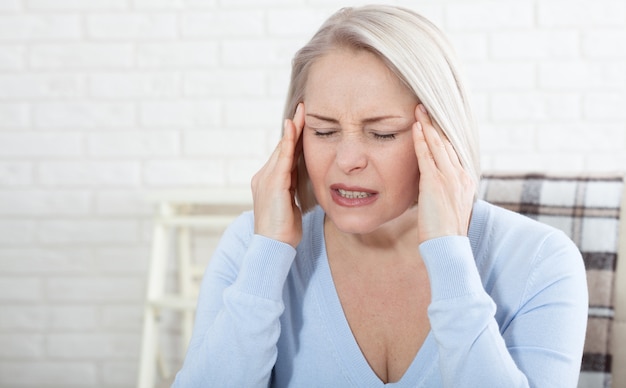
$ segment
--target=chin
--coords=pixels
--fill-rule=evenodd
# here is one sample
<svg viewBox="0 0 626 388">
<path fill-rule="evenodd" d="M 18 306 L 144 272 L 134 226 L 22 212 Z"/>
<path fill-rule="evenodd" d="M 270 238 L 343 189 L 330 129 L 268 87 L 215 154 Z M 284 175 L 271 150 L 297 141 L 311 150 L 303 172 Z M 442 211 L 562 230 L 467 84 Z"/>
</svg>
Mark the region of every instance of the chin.
<svg viewBox="0 0 626 388">
<path fill-rule="evenodd" d="M 331 218 L 331 220 L 337 229 L 343 233 L 359 235 L 365 235 L 373 232 L 380 227 L 380 224 L 371 225 L 363 220 L 347 220 L 340 217 L 338 221 L 336 218 Z"/>
<path fill-rule="evenodd" d="M 375 214 L 373 210 L 361 212 L 354 214 L 338 214 L 332 211 L 330 212 L 325 212 L 338 230 L 344 233 L 362 235 L 366 235 L 376 231 L 384 226 L 394 222 L 398 218 L 391 216 L 383 217 L 380 215 Z"/>
<path fill-rule="evenodd" d="M 400 225 L 405 225 L 412 224 L 412 219 L 417 220 L 415 213 L 416 208 L 412 204 L 406 208 L 397 209 L 397 212 L 389 213 L 390 212 L 378 213 L 375 208 L 365 209 L 354 213 L 354 209 L 346 213 L 335 209 L 324 209 L 326 214 L 338 230 L 344 233 L 366 235 L 386 227 L 396 227 Z"/>
</svg>

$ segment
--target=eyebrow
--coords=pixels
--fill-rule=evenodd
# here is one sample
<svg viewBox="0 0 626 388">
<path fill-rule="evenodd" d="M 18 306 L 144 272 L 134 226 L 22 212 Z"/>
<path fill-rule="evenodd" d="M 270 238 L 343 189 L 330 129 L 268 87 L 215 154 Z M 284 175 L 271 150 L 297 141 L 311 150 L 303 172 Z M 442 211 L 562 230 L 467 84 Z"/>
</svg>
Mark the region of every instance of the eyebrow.
<svg viewBox="0 0 626 388">
<path fill-rule="evenodd" d="M 382 116 L 377 116 L 364 119 L 361 122 L 364 124 L 369 124 L 391 119 L 403 119 L 403 116 L 387 115 Z M 340 122 L 336 119 L 332 118 L 313 113 L 307 113 L 306 115 L 317 119 L 335 124 L 337 124 Z"/>
</svg>

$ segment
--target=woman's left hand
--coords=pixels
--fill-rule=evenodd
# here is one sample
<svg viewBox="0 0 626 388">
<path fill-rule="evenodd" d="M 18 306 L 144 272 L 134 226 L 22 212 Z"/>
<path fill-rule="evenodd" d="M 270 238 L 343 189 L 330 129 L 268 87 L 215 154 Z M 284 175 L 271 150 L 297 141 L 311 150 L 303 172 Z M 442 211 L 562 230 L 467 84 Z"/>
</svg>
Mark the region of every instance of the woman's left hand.
<svg viewBox="0 0 626 388">
<path fill-rule="evenodd" d="M 438 127 L 431 120 L 423 105 L 419 104 L 416 108 L 415 113 L 417 122 L 413 125 L 413 137 L 420 175 L 419 179 L 418 210 L 418 227 L 419 243 L 443 236 L 458 235 L 467 236 L 475 191 L 475 184 L 462 165 L 456 152 L 449 141 Z"/>
</svg>

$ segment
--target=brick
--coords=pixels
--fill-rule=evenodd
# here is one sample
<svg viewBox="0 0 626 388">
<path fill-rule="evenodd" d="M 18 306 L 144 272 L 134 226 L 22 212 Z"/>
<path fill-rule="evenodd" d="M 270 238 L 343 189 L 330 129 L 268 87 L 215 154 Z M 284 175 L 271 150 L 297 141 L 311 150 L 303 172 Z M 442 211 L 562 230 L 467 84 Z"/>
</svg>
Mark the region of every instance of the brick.
<svg viewBox="0 0 626 388">
<path fill-rule="evenodd" d="M 187 9 L 213 9 L 216 5 L 218 0 L 184 0 Z M 159 0 L 155 1 L 149 0 L 137 0 L 138 4 L 150 2 L 150 4 L 157 4 L 169 2 L 176 4 L 178 0 Z"/>
<path fill-rule="evenodd" d="M 218 37 L 251 36 L 263 35 L 265 28 L 265 17 L 264 12 L 255 10 L 248 11 L 240 10 L 235 11 L 221 10 L 214 10 L 209 12 L 189 12 L 183 13 L 181 25 L 182 29 L 182 36 L 188 38 Z"/>
<path fill-rule="evenodd" d="M 290 5 L 303 4 L 305 0 L 228 0 L 226 4 L 229 8 L 234 7 L 249 6 L 262 7 L 269 6 Z M 194 0 L 196 3 L 202 0 Z M 310 4 L 312 0 L 308 0 Z"/>
<path fill-rule="evenodd" d="M 109 303 L 113 302 L 136 303 L 143 300 L 144 290 L 143 280 L 131 277 L 123 276 L 114 277 L 110 276 L 104 277 L 57 277 L 49 278 L 46 283 L 46 296 L 49 301 L 56 302 L 64 302 Z"/>
<path fill-rule="evenodd" d="M 610 59 L 622 59 L 626 58 L 626 31 L 623 27 L 622 29 L 600 29 L 584 32 L 582 38 L 582 50 L 584 55 L 591 58 Z"/>
<path fill-rule="evenodd" d="M 51 361 L 24 361 L 20 362 L 10 361 L 2 361 L 0 364 L 0 386 L 7 387 L 12 386 L 29 387 L 45 387 L 49 386 L 76 387 L 95 387 L 98 380 L 98 370 L 95 364 L 82 361 L 65 362 Z"/>
<path fill-rule="evenodd" d="M 84 331 L 99 328 L 100 318 L 98 310 L 95 306 L 75 305 L 51 305 L 49 308 L 49 327 L 51 331 L 63 330 L 72 331 Z"/>
<path fill-rule="evenodd" d="M 444 25 L 445 21 L 445 6 L 443 2 L 433 2 L 429 0 L 396 0 L 395 4 L 399 6 L 411 9 L 427 18 L 439 28 L 441 29 Z"/>
<path fill-rule="evenodd" d="M 554 153 L 547 155 L 540 155 L 534 152 L 528 153 L 519 153 L 502 155 L 500 154 L 493 156 L 493 164 L 499 171 L 517 171 L 521 172 L 536 171 L 566 172 L 577 173 L 583 169 L 584 163 L 584 157 L 578 153 L 573 154 L 559 153 Z"/>
<path fill-rule="evenodd" d="M 77 220 L 56 218 L 52 220 L 39 221 L 39 229 L 38 233 L 40 241 L 47 243 L 75 243 L 132 243 L 137 241 L 138 236 L 139 226 L 137 222 L 133 220 Z"/>
<path fill-rule="evenodd" d="M 29 334 L 17 333 L 9 333 L 11 334 L 0 333 L 0 358 L 5 359 L 9 358 L 13 360 L 18 359 L 42 359 L 45 355 L 44 336 L 40 334 L 28 333 Z"/>
<path fill-rule="evenodd" d="M 129 246 L 125 245 L 117 246 L 108 246 L 98 250 L 95 254 L 95 259 L 92 267 L 100 273 L 113 274 L 132 274 L 144 275 L 148 269 L 151 252 L 151 248 L 147 243 L 140 246 Z"/>
<path fill-rule="evenodd" d="M 142 243 L 149 244 L 152 240 L 153 233 L 154 229 L 153 228 L 153 224 L 151 220 L 143 220 L 141 223 L 140 240 Z M 176 187 L 177 190 L 181 187 Z"/>
<path fill-rule="evenodd" d="M 473 92 L 473 86 L 471 83 L 468 87 L 470 91 L 469 101 L 470 101 L 472 111 L 474 116 L 476 120 L 483 121 L 487 121 L 490 117 L 490 108 L 491 100 L 489 94 L 485 93 L 479 93 Z"/>
<path fill-rule="evenodd" d="M 178 10 L 185 9 L 189 8 L 187 0 L 133 0 L 133 8 L 139 10 Z M 206 3 L 211 3 L 211 1 L 206 1 Z M 213 0 L 214 3 L 217 0 Z M 213 6 L 216 4 L 212 4 Z"/>
<path fill-rule="evenodd" d="M 4 219 L 0 219 L 0 244 L 12 245 L 17 244 L 30 244 L 34 243 L 36 234 L 36 226 L 35 222 L 29 220 L 11 219 L 2 218 Z"/>
<path fill-rule="evenodd" d="M 203 186 L 207 185 L 212 186 L 218 186 L 223 184 L 224 178 L 223 164 L 219 161 L 215 160 L 155 160 L 146 162 L 144 173 L 144 182 L 149 185 L 154 186 Z"/>
<path fill-rule="evenodd" d="M 537 129 L 537 146 L 539 151 L 578 151 L 579 153 L 590 150 L 595 152 L 602 151 L 624 151 L 626 144 L 626 136 L 623 124 L 583 123 L 572 123 L 568 124 L 561 124 L 539 125 Z"/>
<path fill-rule="evenodd" d="M 482 152 L 481 156 L 480 157 L 480 164 L 482 171 L 496 171 L 497 169 L 493 162 L 493 155 Z"/>
<path fill-rule="evenodd" d="M 3 313 L 0 316 L 0 330 L 7 331 L 43 331 L 47 326 L 47 316 L 46 307 L 38 305 L 10 304 L 3 303 L 2 308 Z"/>
<path fill-rule="evenodd" d="M 530 63 L 502 63 L 488 62 L 490 63 L 472 64 L 468 64 L 465 66 L 465 72 L 472 87 L 472 91 L 513 90 L 532 90 L 535 86 L 535 79 L 536 75 L 535 66 Z"/>
<path fill-rule="evenodd" d="M 19 0 L 5 0 L 1 2 L 0 3 L 0 11 L 4 12 L 9 11 L 17 11 L 20 9 L 20 5 Z"/>
<path fill-rule="evenodd" d="M 92 75 L 88 78 L 88 91 L 90 96 L 97 97 L 118 99 L 123 98 L 151 98 L 174 97 L 178 96 L 180 89 L 180 79 L 179 75 L 171 72 L 148 73 L 144 72 L 139 73 L 131 72 L 129 73 L 108 73 Z"/>
<path fill-rule="evenodd" d="M 488 33 L 482 32 L 467 33 L 455 33 L 447 34 L 449 40 L 462 63 L 470 63 L 474 61 L 486 61 L 489 50 L 487 34 Z"/>
<path fill-rule="evenodd" d="M 76 40 L 80 38 L 82 34 L 81 27 L 81 21 L 79 15 L 68 15 L 58 14 L 54 15 L 44 14 L 39 15 L 35 14 L 13 14 L 11 15 L 0 15 L 0 41 L 28 41 L 35 40 L 39 41 L 52 40 Z"/>
<path fill-rule="evenodd" d="M 101 327 L 110 330 L 136 330 L 138 331 L 142 329 L 144 312 L 143 305 L 138 304 L 132 305 L 123 305 L 107 305 L 102 307 L 102 318 L 100 323 Z"/>
<path fill-rule="evenodd" d="M 102 365 L 102 379 L 104 386 L 127 387 L 135 386 L 138 374 L 138 366 L 136 363 L 120 362 L 107 362 Z M 170 368 L 170 371 L 178 371 L 179 369 Z M 173 378 L 170 378 L 168 383 L 172 382 Z"/>
<path fill-rule="evenodd" d="M 579 35 L 577 31 L 572 30 L 570 31 L 532 31 L 510 32 L 500 32 L 492 34 L 489 40 L 492 57 L 496 59 L 536 59 L 559 58 L 576 58 L 580 56 L 579 44 Z"/>
<path fill-rule="evenodd" d="M 90 249 L 76 246 L 55 248 L 50 246 L 44 247 L 16 247 L 12 248 L 4 247 L 0 248 L 0 273 L 24 275 L 31 274 L 43 275 L 54 274 L 84 274 L 93 272 L 94 260 L 94 254 Z"/>
<path fill-rule="evenodd" d="M 331 6 L 333 10 L 337 10 L 341 7 L 352 6 L 361 6 L 364 2 L 361 0 L 350 0 L 344 1 L 339 4 L 335 1 L 329 0 L 307 0 L 307 4 L 315 5 L 316 7 L 321 6 Z"/>
<path fill-rule="evenodd" d="M 25 59 L 26 48 L 24 46 L 16 45 L 0 45 L 0 70 L 4 71 L 11 70 L 18 70 L 24 67 Z"/>
<path fill-rule="evenodd" d="M 87 128 L 124 128 L 135 127 L 137 123 L 136 109 L 133 103 L 127 102 L 90 102 L 69 101 L 65 102 L 50 102 L 34 103 L 33 110 L 34 123 L 35 127 L 48 129 L 61 128 L 78 128 L 82 129 Z"/>
<path fill-rule="evenodd" d="M 324 11 L 313 11 L 309 9 L 274 9 L 267 12 L 268 26 L 268 31 L 271 36 L 289 36 L 287 37 L 301 36 L 307 38 L 311 37 L 314 33 L 330 15 L 331 13 Z"/>
<path fill-rule="evenodd" d="M 127 12 L 123 13 L 115 12 L 117 13 L 100 13 L 87 15 L 86 23 L 88 36 L 97 39 L 131 39 L 135 40 L 140 39 L 172 39 L 177 37 L 178 33 L 178 28 L 177 15 L 170 13 L 131 13 Z"/>
<path fill-rule="evenodd" d="M 510 151 L 513 152 L 521 152 L 533 149 L 536 141 L 536 133 L 535 126 L 531 124 L 485 124 L 480 126 L 480 149 L 484 152 L 493 152 L 493 153 Z"/>
<path fill-rule="evenodd" d="M 491 106 L 492 116 L 494 120 L 515 120 L 530 121 L 561 120 L 570 121 L 582 119 L 582 114 L 581 97 L 575 93 L 551 93 L 529 92 L 527 93 L 499 93 L 494 95 L 492 101 Z"/>
<path fill-rule="evenodd" d="M 50 156 L 54 157 L 63 156 L 79 156 L 83 154 L 83 149 L 82 145 L 83 139 L 83 135 L 76 133 L 46 133 L 20 132 L 0 133 L 0 156 L 9 157 L 33 157 Z"/>
<path fill-rule="evenodd" d="M 218 64 L 218 43 L 213 41 L 182 41 L 178 42 L 140 43 L 137 46 L 137 62 L 140 68 L 174 68 L 178 69 L 181 66 L 214 66 Z"/>
<path fill-rule="evenodd" d="M 178 100 L 174 101 L 165 101 L 145 102 L 140 104 L 140 121 L 143 126 L 154 127 L 212 128 L 218 126 L 221 121 L 221 103 L 217 100 L 199 100 L 185 101 Z"/>
<path fill-rule="evenodd" d="M 153 206 L 146 200 L 144 192 L 140 192 L 133 190 L 112 190 L 100 189 L 95 195 L 95 213 L 99 215 L 116 216 L 145 216 L 153 214 Z"/>
<path fill-rule="evenodd" d="M 606 93 L 587 93 L 584 100 L 584 112 L 585 118 L 600 120 L 622 120 L 626 119 L 626 111 L 623 106 L 626 106 L 626 93 L 613 92 L 613 93 L 608 92 Z"/>
<path fill-rule="evenodd" d="M 306 39 L 269 39 L 258 39 L 229 39 L 223 41 L 221 54 L 222 62 L 225 66 L 246 66 L 250 67 L 265 66 L 289 65 L 296 51 L 306 43 Z"/>
<path fill-rule="evenodd" d="M 128 0 L 93 0 L 87 1 L 79 0 L 25 0 L 26 6 L 29 10 L 42 11 L 74 11 L 81 10 L 90 11 L 113 10 L 124 10 L 128 8 Z"/>
<path fill-rule="evenodd" d="M 44 185 L 67 186 L 89 186 L 93 185 L 102 186 L 136 186 L 139 184 L 140 172 L 140 166 L 138 162 L 100 161 L 82 161 L 80 164 L 75 161 L 51 161 L 40 165 L 38 173 L 39 179 Z"/>
<path fill-rule="evenodd" d="M 615 155 L 616 154 L 598 153 L 590 153 L 588 152 L 585 157 L 585 171 L 624 171 L 626 167 L 626 156 L 622 153 Z"/>
<path fill-rule="evenodd" d="M 30 127 L 30 110 L 28 105 L 23 103 L 2 103 L 0 106 L 0 129 L 20 129 Z"/>
<path fill-rule="evenodd" d="M 283 101 L 285 100 L 290 80 L 291 68 L 288 66 L 278 66 L 268 70 L 268 81 L 269 97 L 277 98 Z"/>
<path fill-rule="evenodd" d="M 282 121 L 284 105 L 284 101 L 273 99 L 255 100 L 249 99 L 236 102 L 227 101 L 225 105 L 225 123 L 227 127 L 234 127 L 248 129 L 255 128 L 276 128 L 276 132 L 280 133 L 282 129 Z"/>
<path fill-rule="evenodd" d="M 603 0 L 597 1 L 591 6 L 587 1 L 581 0 L 564 0 L 556 1 L 553 0 L 549 1 L 542 1 L 537 3 L 537 13 L 539 26 L 556 27 L 580 27 L 601 25 L 605 26 L 612 25 L 626 25 L 626 5 L 623 1 L 617 0 Z"/>
<path fill-rule="evenodd" d="M 198 97 L 240 97 L 263 96 L 266 92 L 266 77 L 264 71 L 254 70 L 224 70 L 193 72 L 187 72 L 184 77 L 184 95 Z"/>
<path fill-rule="evenodd" d="M 446 4 L 445 10 L 446 10 L 445 30 L 452 31 L 474 31 L 495 30 L 502 31 L 523 28 L 532 28 L 534 23 L 533 8 L 533 2 L 506 2 L 491 0 L 493 1 L 486 1 L 457 2 Z"/>
<path fill-rule="evenodd" d="M 260 158 L 256 159 L 247 158 L 243 159 L 238 158 L 227 162 L 227 177 L 226 182 L 229 187 L 238 186 L 249 188 L 253 175 L 261 169 L 266 161 Z"/>
<path fill-rule="evenodd" d="M 214 130 L 210 131 L 186 131 L 184 134 L 184 155 L 207 155 L 211 157 L 260 157 L 265 155 L 265 150 L 262 145 L 265 143 L 266 135 L 264 131 L 260 130 Z"/>
<path fill-rule="evenodd" d="M 611 62 L 609 61 L 604 61 L 600 63 L 574 62 L 555 62 L 541 63 L 539 66 L 539 86 L 543 88 L 548 88 L 556 90 L 580 90 L 603 89 L 610 89 L 623 90 L 626 86 L 626 62 L 620 61 Z"/>
<path fill-rule="evenodd" d="M 5 187 L 13 187 L 26 186 L 32 184 L 33 180 L 33 168 L 31 163 L 27 162 L 19 162 L 7 161 L 9 162 L 0 161 L 0 186 Z"/>
<path fill-rule="evenodd" d="M 32 277 L 8 277 L 4 276 L 0 277 L 0 302 L 33 302 L 41 300 L 43 293 L 42 281 L 40 278 Z"/>
<path fill-rule="evenodd" d="M 119 69 L 130 68 L 134 63 L 134 46 L 130 43 L 77 43 L 71 44 L 38 44 L 31 47 L 29 58 L 29 62 L 34 69 L 70 69 L 74 70 L 85 69 Z"/>
<path fill-rule="evenodd" d="M 26 99 L 79 97 L 84 95 L 84 82 L 81 76 L 73 74 L 12 74 L 8 75 L 0 75 L 0 99 Z"/>
<path fill-rule="evenodd" d="M 44 191 L 43 190 L 0 190 L 0 216 L 37 216 L 74 215 L 87 215 L 91 210 L 91 194 L 86 191 L 70 191 L 66 190 Z"/>
<path fill-rule="evenodd" d="M 172 131 L 124 131 L 122 132 L 106 132 L 89 134 L 87 137 L 87 150 L 90 155 L 109 157 L 129 157 L 152 156 L 175 156 L 179 154 L 179 133 Z"/>
</svg>

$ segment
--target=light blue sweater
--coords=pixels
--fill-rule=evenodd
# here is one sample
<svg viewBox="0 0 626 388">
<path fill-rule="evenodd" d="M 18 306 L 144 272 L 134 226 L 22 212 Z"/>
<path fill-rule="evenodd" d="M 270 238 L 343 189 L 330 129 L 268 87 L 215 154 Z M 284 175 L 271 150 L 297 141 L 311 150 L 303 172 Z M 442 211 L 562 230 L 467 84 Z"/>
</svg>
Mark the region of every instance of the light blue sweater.
<svg viewBox="0 0 626 388">
<path fill-rule="evenodd" d="M 418 247 L 430 277 L 432 301 L 428 309 L 431 330 L 414 360 L 399 382 L 384 384 L 370 368 L 349 328 L 334 285 L 326 255 L 323 228 L 324 212 L 318 207 L 303 218 L 303 239 L 297 248 L 253 234 L 253 214 L 247 213 L 238 218 L 224 234 L 203 278 L 193 335 L 184 364 L 173 385 L 180 388 L 201 387 L 430 387 L 576 387 L 586 328 L 588 300 L 584 265 L 577 247 L 560 231 L 482 201 L 477 201 L 474 207 L 468 237 L 443 237 L 425 242 Z"/>
</svg>

